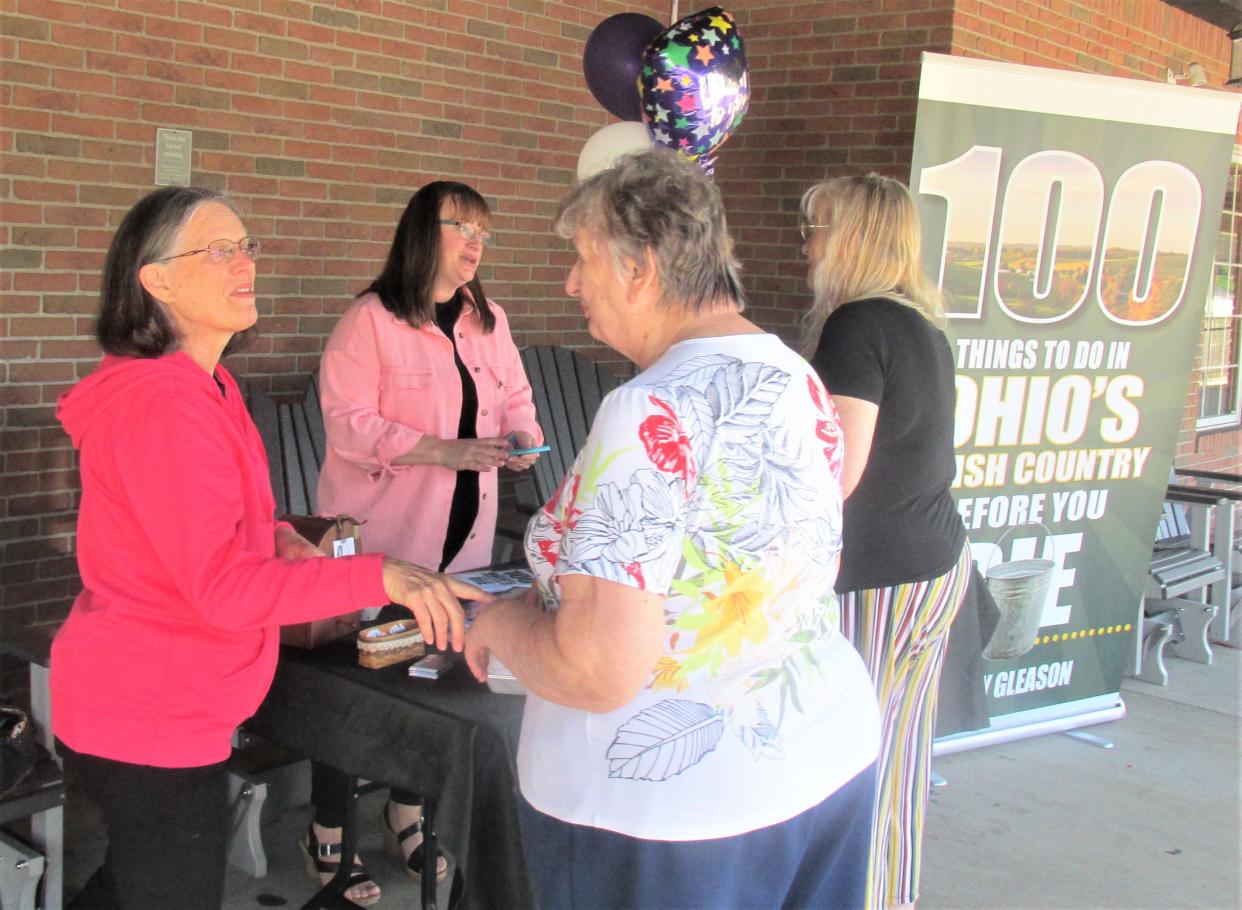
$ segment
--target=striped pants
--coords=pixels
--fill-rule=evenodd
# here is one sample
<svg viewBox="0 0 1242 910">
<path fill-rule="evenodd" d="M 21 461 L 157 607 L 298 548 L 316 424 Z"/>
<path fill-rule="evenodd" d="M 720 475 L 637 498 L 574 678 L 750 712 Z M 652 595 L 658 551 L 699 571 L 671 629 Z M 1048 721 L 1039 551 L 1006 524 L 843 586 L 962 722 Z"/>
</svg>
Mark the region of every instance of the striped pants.
<svg viewBox="0 0 1242 910">
<path fill-rule="evenodd" d="M 867 904 L 870 909 L 913 903 L 918 894 L 922 836 L 929 788 L 931 749 L 939 684 L 950 628 L 965 595 L 971 567 L 970 547 L 965 545 L 954 568 L 934 580 L 848 592 L 841 599 L 843 631 L 860 652 L 875 684 L 883 722 L 881 747 L 877 765 L 877 797 Z"/>
</svg>

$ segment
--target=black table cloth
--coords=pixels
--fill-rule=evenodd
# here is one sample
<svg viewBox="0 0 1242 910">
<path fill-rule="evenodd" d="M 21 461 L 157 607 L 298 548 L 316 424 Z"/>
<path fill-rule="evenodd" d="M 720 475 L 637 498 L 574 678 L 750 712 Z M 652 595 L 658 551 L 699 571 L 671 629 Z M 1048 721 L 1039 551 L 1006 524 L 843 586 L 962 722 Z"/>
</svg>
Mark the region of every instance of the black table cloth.
<svg viewBox="0 0 1242 910">
<path fill-rule="evenodd" d="M 262 736 L 345 773 L 426 794 L 437 800 L 435 827 L 442 845 L 455 856 L 465 880 L 463 908 L 534 908 L 533 892 L 522 854 L 517 815 L 517 786 L 515 758 L 523 701 L 519 696 L 495 694 L 472 678 L 463 659 L 438 680 L 413 679 L 408 676 L 409 661 L 377 670 L 359 667 L 353 638 L 345 638 L 312 651 L 283 646 L 271 691 L 247 727 Z"/>
</svg>

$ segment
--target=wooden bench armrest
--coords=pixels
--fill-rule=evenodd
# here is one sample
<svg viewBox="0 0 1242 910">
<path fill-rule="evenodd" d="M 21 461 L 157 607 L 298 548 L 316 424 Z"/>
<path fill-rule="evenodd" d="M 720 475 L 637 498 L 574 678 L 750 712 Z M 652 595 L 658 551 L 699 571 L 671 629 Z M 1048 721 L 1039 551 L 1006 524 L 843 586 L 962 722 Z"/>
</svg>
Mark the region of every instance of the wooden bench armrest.
<svg viewBox="0 0 1242 910">
<path fill-rule="evenodd" d="M 1226 495 L 1227 491 L 1203 488 L 1175 484 L 1171 484 L 1166 488 L 1165 499 L 1171 501 L 1191 505 L 1216 506 L 1224 500 L 1237 499 L 1242 499 L 1242 493 L 1235 495 Z"/>
<path fill-rule="evenodd" d="M 51 645 L 58 626 L 48 625 L 36 625 L 6 628 L 0 638 L 0 653 L 15 657 L 29 664 L 34 664 L 45 668 L 49 667 Z"/>
<path fill-rule="evenodd" d="M 1242 487 L 1242 475 L 1220 472 L 1192 469 L 1174 468 L 1175 475 L 1230 484 Z"/>
</svg>

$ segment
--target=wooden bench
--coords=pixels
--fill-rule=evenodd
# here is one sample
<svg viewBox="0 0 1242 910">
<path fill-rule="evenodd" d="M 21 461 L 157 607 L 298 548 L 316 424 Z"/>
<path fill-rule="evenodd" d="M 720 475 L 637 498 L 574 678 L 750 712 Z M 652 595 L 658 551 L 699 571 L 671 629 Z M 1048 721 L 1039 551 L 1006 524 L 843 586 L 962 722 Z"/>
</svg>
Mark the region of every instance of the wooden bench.
<svg viewBox="0 0 1242 910">
<path fill-rule="evenodd" d="M 542 456 L 531 471 L 535 496 L 519 503 L 532 513 L 546 502 L 556 490 L 586 440 L 591 424 L 604 396 L 622 383 L 618 378 L 589 357 L 570 349 L 556 346 L 538 345 L 521 350 L 522 363 L 531 386 L 539 422 L 551 450 Z"/>
<path fill-rule="evenodd" d="M 34 769 L 14 790 L 0 799 L 0 827 L 28 820 L 31 851 L 23 843 L 0 830 L 0 906 L 5 910 L 60 910 L 62 905 L 64 857 L 64 780 L 58 760 L 54 756 L 48 677 L 51 643 L 55 628 L 50 625 L 7 630 L 0 644 L 0 652 L 16 657 L 27 664 L 30 674 L 30 717 L 38 730 L 40 758 Z"/>
<path fill-rule="evenodd" d="M 1134 658 L 1136 677 L 1157 685 L 1167 685 L 1168 676 L 1164 658 L 1165 647 L 1175 656 L 1207 664 L 1213 661 L 1207 632 L 1218 608 L 1207 601 L 1207 590 L 1227 576 L 1223 564 L 1207 550 L 1194 546 L 1186 513 L 1186 506 L 1205 504 L 1214 501 L 1202 494 L 1166 491 L 1166 499 L 1157 529 L 1140 618 L 1140 633 Z M 1189 598 L 1189 594 L 1199 594 L 1199 599 Z"/>
<path fill-rule="evenodd" d="M 310 376 L 305 394 L 299 400 L 276 402 L 262 392 L 252 391 L 247 394 L 247 404 L 266 449 L 277 514 L 315 515 L 316 492 L 319 474 L 326 450 L 326 436 L 319 401 L 317 376 Z"/>
<path fill-rule="evenodd" d="M 1239 609 L 1242 605 L 1242 549 L 1236 539 L 1238 506 L 1242 501 L 1242 475 L 1193 469 L 1174 469 L 1175 481 L 1170 488 L 1176 492 L 1199 494 L 1214 499 L 1210 504 L 1191 507 L 1190 523 L 1192 540 L 1196 545 L 1209 550 L 1223 563 L 1227 578 L 1213 588 L 1211 600 L 1217 607 L 1217 615 L 1213 621 L 1210 634 L 1212 641 L 1228 644 L 1235 647 L 1242 646 L 1239 624 Z"/>
<path fill-rule="evenodd" d="M 520 527 L 502 523 L 497 529 L 498 547 L 495 560 L 502 563 L 510 558 L 512 545 L 505 546 L 503 541 L 520 542 L 523 537 L 525 520 L 552 497 L 585 442 L 595 415 L 604 396 L 624 381 L 590 358 L 574 350 L 557 346 L 535 345 L 521 350 L 522 363 L 531 387 L 539 424 L 551 449 L 540 457 L 529 473 L 518 480 L 516 488 L 517 508 L 522 519 Z"/>
</svg>

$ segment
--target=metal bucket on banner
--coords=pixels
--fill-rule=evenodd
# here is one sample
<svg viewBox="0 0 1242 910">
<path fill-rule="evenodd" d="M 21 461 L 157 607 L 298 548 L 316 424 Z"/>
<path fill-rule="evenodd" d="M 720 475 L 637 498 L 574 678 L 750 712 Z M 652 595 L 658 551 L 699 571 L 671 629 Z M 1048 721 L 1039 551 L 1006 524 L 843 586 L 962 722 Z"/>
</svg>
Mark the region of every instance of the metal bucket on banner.
<svg viewBox="0 0 1242 910">
<path fill-rule="evenodd" d="M 1043 607 L 1052 579 L 1056 564 L 1054 560 L 1041 558 L 1008 560 L 992 567 L 990 558 L 985 574 L 986 582 L 1001 614 L 995 630 L 983 651 L 983 657 L 990 659 L 1010 659 L 1023 655 L 1033 647 L 1038 633 Z M 997 552 L 1003 552 L 1002 546 L 1007 536 L 1019 527 L 1038 525 L 1051 541 L 1051 532 L 1042 523 L 1033 522 L 1007 529 L 997 542 Z"/>
</svg>

